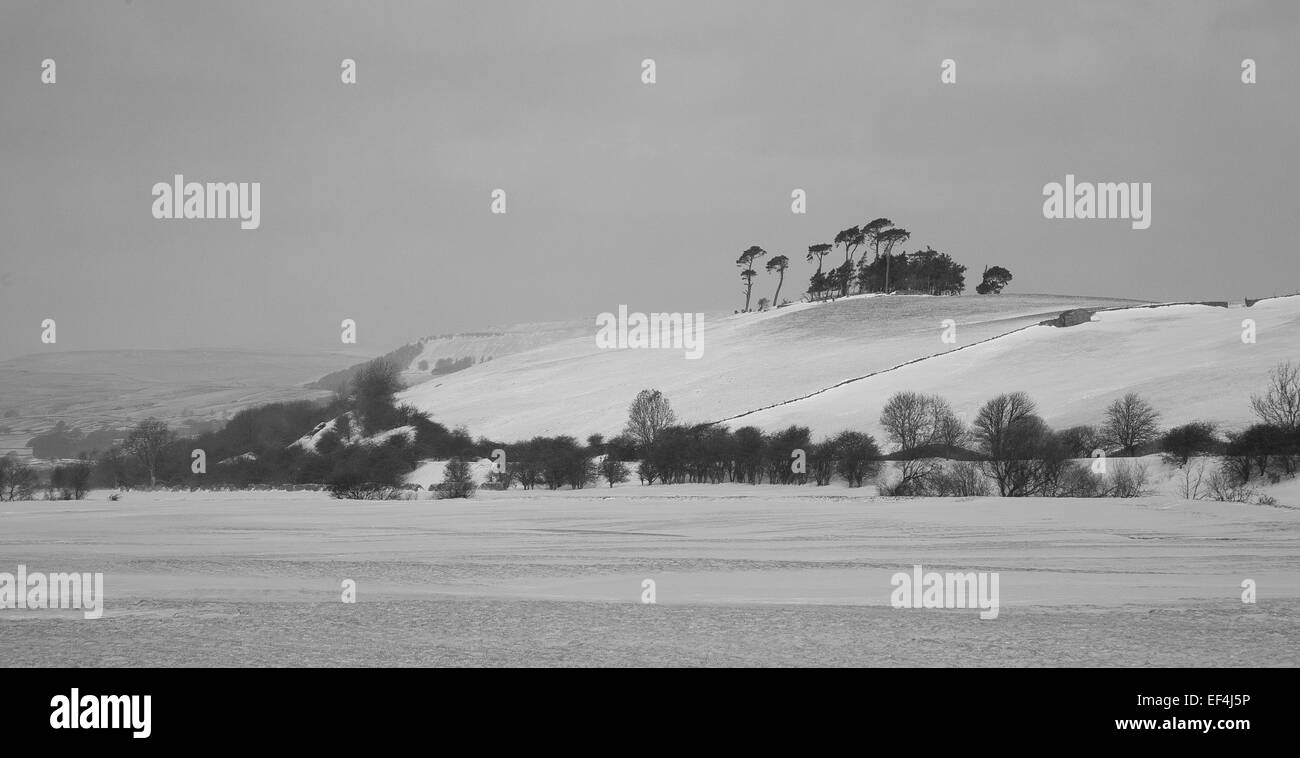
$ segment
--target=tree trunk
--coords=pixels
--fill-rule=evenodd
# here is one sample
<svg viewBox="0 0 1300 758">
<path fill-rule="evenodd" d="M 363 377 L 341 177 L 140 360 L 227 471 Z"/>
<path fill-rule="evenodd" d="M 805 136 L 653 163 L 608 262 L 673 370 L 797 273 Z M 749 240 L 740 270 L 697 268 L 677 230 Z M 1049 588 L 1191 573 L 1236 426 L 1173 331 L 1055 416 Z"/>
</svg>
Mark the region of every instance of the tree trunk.
<svg viewBox="0 0 1300 758">
<path fill-rule="evenodd" d="M 783 269 L 780 273 L 780 277 L 776 291 L 773 301 L 773 307 L 776 307 L 779 303 L 779 293 L 783 282 L 784 273 Z"/>
</svg>

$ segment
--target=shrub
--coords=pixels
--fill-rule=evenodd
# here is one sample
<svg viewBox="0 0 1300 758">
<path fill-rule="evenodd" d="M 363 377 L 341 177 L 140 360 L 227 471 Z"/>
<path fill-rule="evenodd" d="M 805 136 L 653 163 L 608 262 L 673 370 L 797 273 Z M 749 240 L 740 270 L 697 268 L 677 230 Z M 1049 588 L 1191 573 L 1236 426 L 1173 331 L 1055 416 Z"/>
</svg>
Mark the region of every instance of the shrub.
<svg viewBox="0 0 1300 758">
<path fill-rule="evenodd" d="M 867 478 L 876 476 L 879 472 L 881 453 L 874 439 L 870 435 L 852 431 L 842 431 L 832 441 L 836 463 L 836 472 L 852 487 L 860 487 Z"/>
<path fill-rule="evenodd" d="M 0 501 L 30 500 L 33 496 L 37 485 L 36 471 L 21 461 L 13 454 L 0 458 Z"/>
<path fill-rule="evenodd" d="M 334 481 L 329 485 L 328 490 L 331 497 L 338 499 L 367 500 L 388 500 L 405 499 L 405 490 L 399 487 L 375 482 L 358 482 L 341 478 Z"/>
<path fill-rule="evenodd" d="M 469 462 L 459 458 L 452 458 L 445 466 L 443 479 L 438 490 L 439 498 L 469 498 L 474 494 L 476 487 Z"/>
<path fill-rule="evenodd" d="M 1072 461 L 1065 465 L 1056 486 L 1054 496 L 1082 498 L 1101 496 L 1105 489 L 1105 482 L 1102 476 L 1094 472 L 1088 464 L 1079 464 Z"/>
<path fill-rule="evenodd" d="M 1107 478 L 1104 492 L 1104 496 L 1110 497 L 1127 498 L 1139 497 L 1152 494 L 1152 490 L 1149 486 L 1149 477 L 1147 465 L 1139 463 L 1128 464 L 1116 461 L 1111 464 L 1111 470 Z"/>
<path fill-rule="evenodd" d="M 881 484 L 881 493 L 896 496 L 918 496 L 938 494 L 936 479 L 942 472 L 942 464 L 938 459 L 928 458 L 916 458 L 897 461 L 896 466 L 900 479 L 892 485 Z"/>
<path fill-rule="evenodd" d="M 607 456 L 599 464 L 600 471 L 610 487 L 617 483 L 622 483 L 628 480 L 630 473 L 627 465 L 623 462 Z"/>
<path fill-rule="evenodd" d="M 1240 470 L 1229 461 L 1225 461 L 1220 467 L 1212 473 L 1206 483 L 1206 495 L 1207 499 L 1224 502 L 1237 502 L 1246 503 L 1254 496 L 1255 492 L 1240 475 Z"/>
<path fill-rule="evenodd" d="M 932 477 L 932 488 L 935 495 L 942 496 L 965 497 L 987 496 L 991 494 L 991 488 L 989 482 L 975 463 L 968 461 L 956 461 L 942 467 Z"/>
<path fill-rule="evenodd" d="M 1184 467 L 1192 457 L 1217 451 L 1221 444 L 1215 435 L 1215 425 L 1209 422 L 1193 422 L 1170 429 L 1161 439 L 1160 449 L 1167 461 Z"/>
<path fill-rule="evenodd" d="M 1266 424 L 1256 424 L 1239 433 L 1230 435 L 1226 450 L 1227 456 L 1240 460 L 1243 473 L 1243 480 L 1248 480 L 1253 475 L 1266 476 L 1272 468 L 1278 468 L 1290 475 L 1294 475 L 1295 468 L 1294 455 L 1295 435 L 1280 427 Z"/>
<path fill-rule="evenodd" d="M 1104 444 L 1099 433 L 1095 427 L 1087 425 L 1078 425 L 1058 432 L 1058 438 L 1067 457 L 1075 459 L 1092 457 L 1094 451 L 1100 448 Z"/>
</svg>

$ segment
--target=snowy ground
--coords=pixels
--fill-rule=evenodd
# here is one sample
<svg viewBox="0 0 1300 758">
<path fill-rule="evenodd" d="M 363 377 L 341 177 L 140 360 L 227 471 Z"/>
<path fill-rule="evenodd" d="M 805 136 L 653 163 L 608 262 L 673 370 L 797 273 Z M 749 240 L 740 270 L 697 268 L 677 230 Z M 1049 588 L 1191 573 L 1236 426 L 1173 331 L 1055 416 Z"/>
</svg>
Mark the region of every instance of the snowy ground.
<svg viewBox="0 0 1300 758">
<path fill-rule="evenodd" d="M 610 490 L 481 492 L 473 501 L 336 502 L 319 493 L 128 493 L 118 503 L 97 492 L 85 503 L 0 503 L 0 570 L 104 572 L 107 601 L 103 619 L 87 621 L 66 612 L 0 610 L 0 665 L 1288 665 L 1300 663 L 1300 509 L 1178 500 L 1165 496 L 1132 500 L 963 499 L 884 499 L 844 488 L 725 485 L 631 486 Z M 937 571 L 998 571 L 1001 615 L 981 621 L 976 610 L 908 610 L 889 607 L 890 576 L 918 564 Z M 357 604 L 339 602 L 344 579 L 357 582 Z M 1240 602 L 1245 578 L 1258 585 L 1258 603 Z M 656 582 L 656 605 L 641 604 L 645 579 Z"/>
</svg>

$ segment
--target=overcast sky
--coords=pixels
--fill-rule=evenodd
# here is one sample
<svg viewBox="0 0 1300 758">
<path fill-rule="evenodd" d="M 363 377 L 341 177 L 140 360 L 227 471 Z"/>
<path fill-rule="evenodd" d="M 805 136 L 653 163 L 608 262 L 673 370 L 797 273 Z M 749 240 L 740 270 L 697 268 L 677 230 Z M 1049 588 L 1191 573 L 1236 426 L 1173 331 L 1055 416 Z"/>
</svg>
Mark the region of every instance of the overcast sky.
<svg viewBox="0 0 1300 758">
<path fill-rule="evenodd" d="M 1016 275 L 1009 291 L 1174 299 L 1234 299 L 1300 291 L 1300 195 L 1294 181 L 1300 149 L 1300 3 L 698 2 L 151 2 L 12 2 L 0 9 L 0 359 L 38 351 L 42 318 L 58 320 L 58 349 L 221 347 L 337 348 L 341 319 L 356 318 L 361 345 L 380 353 L 423 335 L 522 321 L 589 318 L 602 311 L 728 311 L 744 302 L 734 258 L 753 243 L 796 259 L 783 292 L 796 293 L 812 270 L 802 253 L 841 229 L 883 215 L 912 231 L 912 244 L 947 251 L 976 275 L 987 264 L 1004 264 Z M 154 220 L 151 187 L 177 173 L 193 181 L 261 181 L 261 229 L 243 232 L 236 222 Z M 1136 232 L 1127 222 L 1044 220 L 1042 188 L 1069 173 L 1084 181 L 1152 182 L 1152 227 Z M 790 213 L 790 191 L 807 190 L 808 214 Z M 490 214 L 492 189 L 508 192 L 508 214 Z M 339 81 L 343 58 L 357 60 L 358 84 Z M 1241 84 L 1241 60 L 1258 63 L 1258 85 Z M 957 84 L 940 84 L 940 61 L 957 62 Z M 641 84 L 642 59 L 657 61 L 657 84 Z M 57 84 L 39 82 L 44 58 L 57 61 Z M 775 287 L 765 276 L 754 297 Z"/>
</svg>

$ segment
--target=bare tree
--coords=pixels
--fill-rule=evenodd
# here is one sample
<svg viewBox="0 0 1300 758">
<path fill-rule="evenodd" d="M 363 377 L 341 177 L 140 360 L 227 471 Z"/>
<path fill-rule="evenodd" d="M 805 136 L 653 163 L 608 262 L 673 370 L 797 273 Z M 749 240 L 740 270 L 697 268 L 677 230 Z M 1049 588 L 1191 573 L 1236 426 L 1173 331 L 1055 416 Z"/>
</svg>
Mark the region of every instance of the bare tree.
<svg viewBox="0 0 1300 758">
<path fill-rule="evenodd" d="M 929 407 L 929 398 L 916 392 L 899 392 L 890 397 L 882 410 L 879 421 L 885 432 L 886 438 L 901 450 L 909 450 L 928 443 L 933 433 L 932 418 Z"/>
<path fill-rule="evenodd" d="M 1268 386 L 1264 395 L 1252 395 L 1251 404 L 1253 410 L 1263 423 L 1291 431 L 1300 428 L 1300 365 L 1294 364 L 1288 361 L 1277 365 L 1270 373 Z"/>
<path fill-rule="evenodd" d="M 152 417 L 141 422 L 129 432 L 123 444 L 126 451 L 135 456 L 148 471 L 151 488 L 156 487 L 156 470 L 164 449 L 172 440 L 174 435 L 164 422 Z"/>
<path fill-rule="evenodd" d="M 1001 395 L 987 402 L 981 409 L 973 425 L 974 435 L 989 455 L 999 455 L 1004 452 L 1006 432 L 1012 425 L 1036 413 L 1036 405 L 1023 391 Z"/>
<path fill-rule="evenodd" d="M 1122 398 L 1115 401 L 1107 408 L 1101 431 L 1104 438 L 1120 447 L 1130 456 L 1134 455 L 1138 447 L 1157 438 L 1160 430 L 1158 424 L 1160 414 L 1136 393 L 1129 392 Z"/>
<path fill-rule="evenodd" d="M 32 499 L 37 483 L 36 472 L 29 466 L 21 462 L 15 453 L 11 453 L 0 458 L 0 501 L 11 501 Z"/>
<path fill-rule="evenodd" d="M 658 390 L 643 389 L 637 396 L 629 408 L 629 418 L 624 432 L 643 446 L 652 444 L 662 430 L 676 423 L 676 417 L 666 397 Z"/>
<path fill-rule="evenodd" d="M 987 402 L 981 409 L 973 425 L 973 436 L 988 459 L 979 463 L 981 470 L 995 481 L 1001 496 L 1024 496 L 1034 494 L 1043 488 L 1059 470 L 1057 462 L 1044 455 L 1054 436 L 1042 419 L 1036 415 L 1036 405 L 1024 392 L 1001 395 Z"/>
</svg>

